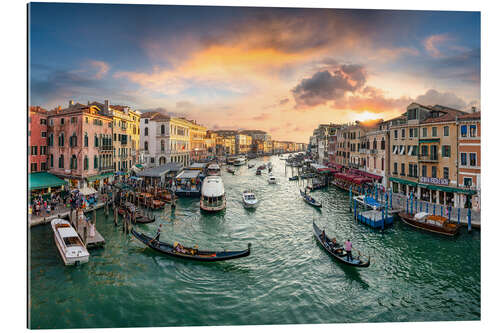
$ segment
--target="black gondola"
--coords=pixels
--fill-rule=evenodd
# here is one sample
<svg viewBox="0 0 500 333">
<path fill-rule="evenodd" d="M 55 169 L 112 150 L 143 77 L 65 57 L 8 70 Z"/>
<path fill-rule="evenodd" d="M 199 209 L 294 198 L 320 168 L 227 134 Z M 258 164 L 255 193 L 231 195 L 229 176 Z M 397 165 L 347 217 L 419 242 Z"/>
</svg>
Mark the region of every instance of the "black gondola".
<svg viewBox="0 0 500 333">
<path fill-rule="evenodd" d="M 296 174 L 295 176 L 289 177 L 289 181 L 294 181 L 299 179 L 299 178 Z"/>
<path fill-rule="evenodd" d="M 322 235 L 322 231 L 318 227 L 313 221 L 313 232 L 317 241 L 319 242 L 326 251 L 338 261 L 350 266 L 361 267 L 368 267 L 370 264 L 370 256 L 367 261 L 360 258 L 360 256 L 356 257 L 351 260 L 347 260 L 347 253 L 342 246 L 338 243 L 333 243 L 326 234 Z"/>
<path fill-rule="evenodd" d="M 322 206 L 322 204 L 315 199 L 305 193 L 304 191 L 300 190 L 300 193 L 304 201 L 312 206 L 319 208 L 323 207 Z"/>
<path fill-rule="evenodd" d="M 141 213 L 133 204 L 129 203 L 125 203 L 124 205 L 118 207 L 118 213 L 123 216 L 125 216 L 128 214 L 132 214 L 130 215 L 136 214 L 135 217 L 135 223 L 144 224 L 151 223 L 155 221 L 155 215 L 149 216 Z"/>
<path fill-rule="evenodd" d="M 245 257 L 250 255 L 251 244 L 249 242 L 247 250 L 237 251 L 213 251 L 201 250 L 185 247 L 181 248 L 186 252 L 179 252 L 174 249 L 174 246 L 160 241 L 157 241 L 150 237 L 133 229 L 130 231 L 134 237 L 152 249 L 167 255 L 179 258 L 199 261 L 210 262 L 221 261 Z"/>
</svg>

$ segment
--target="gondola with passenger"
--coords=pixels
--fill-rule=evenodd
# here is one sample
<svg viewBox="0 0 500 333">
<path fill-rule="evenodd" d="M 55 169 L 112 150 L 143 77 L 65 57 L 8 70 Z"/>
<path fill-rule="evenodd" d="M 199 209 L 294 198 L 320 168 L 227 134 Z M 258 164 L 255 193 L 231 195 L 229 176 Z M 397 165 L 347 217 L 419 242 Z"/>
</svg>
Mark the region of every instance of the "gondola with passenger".
<svg viewBox="0 0 500 333">
<path fill-rule="evenodd" d="M 305 192 L 301 190 L 300 189 L 300 193 L 304 201 L 310 205 L 315 207 L 317 208 L 321 208 L 322 206 L 321 202 L 318 201 L 309 195 Z"/>
<path fill-rule="evenodd" d="M 223 261 L 245 257 L 250 255 L 251 244 L 249 242 L 247 250 L 233 251 L 221 251 L 199 250 L 196 248 L 184 247 L 176 242 L 174 245 L 168 244 L 157 240 L 144 234 L 132 229 L 131 234 L 137 239 L 152 249 L 161 253 L 178 258 L 199 261 L 208 262 Z"/>
<path fill-rule="evenodd" d="M 320 230 L 317 225 L 313 221 L 313 232 L 316 239 L 328 253 L 338 261 L 342 263 L 350 266 L 359 267 L 369 267 L 370 263 L 370 256 L 366 259 L 362 257 L 358 250 L 358 256 L 351 259 L 347 259 L 347 251 L 334 239 L 329 239 L 325 232 Z"/>
</svg>

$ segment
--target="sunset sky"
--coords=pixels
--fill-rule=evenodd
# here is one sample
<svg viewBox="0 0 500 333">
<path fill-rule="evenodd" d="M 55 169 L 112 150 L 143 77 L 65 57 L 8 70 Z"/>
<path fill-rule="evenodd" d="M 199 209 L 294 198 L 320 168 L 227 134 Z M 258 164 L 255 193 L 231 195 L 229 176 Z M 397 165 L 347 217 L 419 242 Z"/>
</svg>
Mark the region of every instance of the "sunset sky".
<svg viewBox="0 0 500 333">
<path fill-rule="evenodd" d="M 270 132 L 274 139 L 306 142 L 319 123 L 337 123 L 378 118 L 386 119 L 401 114 L 412 100 L 425 104 L 440 104 L 469 111 L 472 104 L 480 107 L 480 14 L 476 12 L 447 12 L 211 7 L 74 4 L 35 4 L 30 6 L 30 105 L 39 105 L 49 109 L 61 104 L 64 108 L 70 99 L 80 102 L 109 99 L 112 104 L 128 105 L 141 111 L 158 110 L 194 119 L 212 129 L 261 129 Z"/>
</svg>

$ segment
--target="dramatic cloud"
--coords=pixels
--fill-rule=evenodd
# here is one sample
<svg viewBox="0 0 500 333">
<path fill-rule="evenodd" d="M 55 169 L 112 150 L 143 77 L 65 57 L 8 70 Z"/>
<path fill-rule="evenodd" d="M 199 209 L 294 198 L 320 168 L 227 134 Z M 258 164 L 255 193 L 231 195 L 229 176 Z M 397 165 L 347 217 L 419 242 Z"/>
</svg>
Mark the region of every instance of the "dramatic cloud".
<svg viewBox="0 0 500 333">
<path fill-rule="evenodd" d="M 455 93 L 451 92 L 447 92 L 441 93 L 433 89 L 430 89 L 424 94 L 416 97 L 415 101 L 423 105 L 433 105 L 437 104 L 450 107 L 461 110 L 466 110 L 467 104 L 462 98 L 458 97 Z"/>
<path fill-rule="evenodd" d="M 296 103 L 296 108 L 300 108 L 313 107 L 334 100 L 344 97 L 347 92 L 354 92 L 363 86 L 366 82 L 366 71 L 363 66 L 352 64 L 338 66 L 333 72 L 326 70 L 315 73 L 311 78 L 302 79 L 301 83 L 292 89 L 292 93 Z"/>
<path fill-rule="evenodd" d="M 90 61 L 91 66 L 95 68 L 98 71 L 94 74 L 94 78 L 97 79 L 101 79 L 108 73 L 110 66 L 106 63 L 102 61 L 97 61 L 93 60 L 95 61 Z"/>
<path fill-rule="evenodd" d="M 288 103 L 289 102 L 289 98 L 285 98 L 279 101 L 279 105 L 284 105 Z"/>
<path fill-rule="evenodd" d="M 335 101 L 334 108 L 339 109 L 357 111 L 368 111 L 374 113 L 381 113 L 398 109 L 401 110 L 413 101 L 408 97 L 394 98 L 390 98 L 386 97 L 383 91 L 374 87 L 368 86 L 357 93 Z"/>
<path fill-rule="evenodd" d="M 442 51 L 440 51 L 440 46 L 441 48 L 442 44 L 451 40 L 451 37 L 447 34 L 438 34 L 436 35 L 432 35 L 425 39 L 424 42 L 424 46 L 428 53 L 433 57 L 442 57 L 443 55 Z"/>
</svg>

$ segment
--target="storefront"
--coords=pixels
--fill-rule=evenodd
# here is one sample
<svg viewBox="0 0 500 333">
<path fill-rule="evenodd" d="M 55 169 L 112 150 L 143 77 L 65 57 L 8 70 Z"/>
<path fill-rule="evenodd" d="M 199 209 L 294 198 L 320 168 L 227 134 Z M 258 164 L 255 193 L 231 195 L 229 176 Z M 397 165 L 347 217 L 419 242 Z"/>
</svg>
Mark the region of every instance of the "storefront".
<svg viewBox="0 0 500 333">
<path fill-rule="evenodd" d="M 30 201 L 34 198 L 38 196 L 42 196 L 43 200 L 49 198 L 52 193 L 56 194 L 60 193 L 64 190 L 64 186 L 67 185 L 66 181 L 56 176 L 46 172 L 40 172 L 38 173 L 33 173 L 29 174 L 29 181 Z"/>
<path fill-rule="evenodd" d="M 96 190 L 100 190 L 102 186 L 103 186 L 110 183 L 114 174 L 111 172 L 107 173 L 91 176 L 86 178 L 88 186 L 93 188 Z"/>
</svg>

